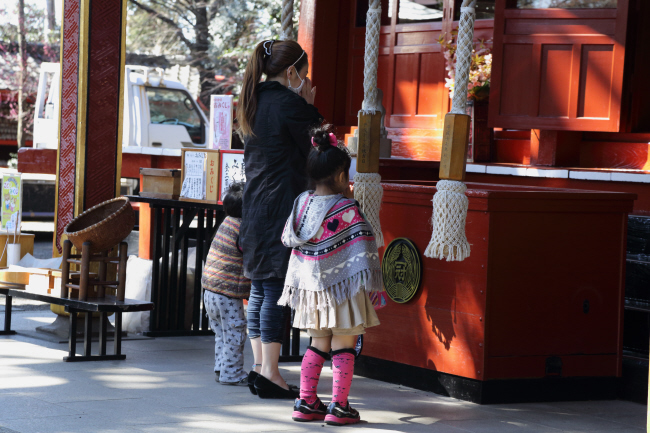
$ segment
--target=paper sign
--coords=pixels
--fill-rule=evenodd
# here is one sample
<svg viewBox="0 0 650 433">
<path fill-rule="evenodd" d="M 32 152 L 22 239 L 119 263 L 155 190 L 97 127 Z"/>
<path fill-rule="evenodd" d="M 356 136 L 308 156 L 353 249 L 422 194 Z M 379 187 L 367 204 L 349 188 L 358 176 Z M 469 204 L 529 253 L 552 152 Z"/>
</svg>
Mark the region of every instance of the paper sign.
<svg viewBox="0 0 650 433">
<path fill-rule="evenodd" d="M 3 174 L 2 195 L 2 208 L 1 217 L 2 229 L 10 231 L 19 230 L 21 218 L 22 184 L 20 174 Z"/>
<path fill-rule="evenodd" d="M 221 176 L 221 186 L 220 201 L 223 201 L 226 192 L 231 185 L 236 182 L 246 182 L 245 173 L 244 156 L 243 152 L 233 153 L 225 153 L 221 152 L 221 165 L 222 169 Z"/>
<path fill-rule="evenodd" d="M 233 95 L 212 95 L 210 106 L 210 140 L 209 147 L 212 149 L 218 149 L 227 150 L 231 148 L 233 116 Z"/>
<path fill-rule="evenodd" d="M 184 178 L 181 193 L 182 197 L 201 200 L 205 198 L 206 191 L 205 190 L 206 184 L 205 180 L 206 176 L 206 169 L 205 165 L 206 157 L 206 152 L 186 152 L 185 157 Z"/>
<path fill-rule="evenodd" d="M 206 166 L 207 164 L 206 193 L 206 200 L 208 200 L 216 202 L 218 197 L 218 178 L 219 156 L 219 152 L 208 152 L 207 155 Z"/>
</svg>

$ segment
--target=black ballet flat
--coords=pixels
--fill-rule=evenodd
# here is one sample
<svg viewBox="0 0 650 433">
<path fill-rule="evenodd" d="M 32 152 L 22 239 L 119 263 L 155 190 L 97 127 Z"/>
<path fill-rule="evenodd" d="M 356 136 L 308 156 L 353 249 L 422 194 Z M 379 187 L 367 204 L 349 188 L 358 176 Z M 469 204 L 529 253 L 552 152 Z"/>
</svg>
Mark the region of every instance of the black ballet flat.
<svg viewBox="0 0 650 433">
<path fill-rule="evenodd" d="M 258 396 L 263 399 L 281 399 L 294 400 L 299 397 L 299 391 L 296 387 L 291 387 L 287 390 L 269 380 L 260 374 L 258 374 L 254 384 Z"/>
<path fill-rule="evenodd" d="M 256 371 L 252 370 L 251 370 L 248 375 L 248 387 L 250 391 L 253 395 L 257 395 L 257 391 L 255 388 L 255 381 L 259 375 Z"/>
</svg>

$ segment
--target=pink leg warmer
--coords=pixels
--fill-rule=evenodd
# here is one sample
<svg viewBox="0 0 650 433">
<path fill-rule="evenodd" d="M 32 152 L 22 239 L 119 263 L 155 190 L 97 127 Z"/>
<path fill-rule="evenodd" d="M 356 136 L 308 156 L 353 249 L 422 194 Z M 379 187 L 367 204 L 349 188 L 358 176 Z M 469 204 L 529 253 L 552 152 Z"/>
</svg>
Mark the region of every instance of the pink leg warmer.
<svg viewBox="0 0 650 433">
<path fill-rule="evenodd" d="M 300 395 L 300 398 L 305 400 L 310 405 L 314 403 L 317 399 L 317 388 L 319 379 L 325 360 L 329 358 L 329 355 L 311 346 L 309 346 L 303 357 L 301 368 Z"/>
<path fill-rule="evenodd" d="M 347 406 L 348 398 L 353 377 L 354 364 L 356 352 L 352 349 L 342 349 L 332 352 L 332 365 L 333 379 L 332 402 L 337 402 L 342 406 Z"/>
</svg>

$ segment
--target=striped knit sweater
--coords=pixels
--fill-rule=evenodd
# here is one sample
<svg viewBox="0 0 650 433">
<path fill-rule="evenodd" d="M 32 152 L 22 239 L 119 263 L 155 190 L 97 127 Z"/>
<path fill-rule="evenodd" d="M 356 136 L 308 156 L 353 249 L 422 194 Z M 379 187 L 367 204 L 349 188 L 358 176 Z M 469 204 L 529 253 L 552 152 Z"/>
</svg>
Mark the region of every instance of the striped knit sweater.
<svg viewBox="0 0 650 433">
<path fill-rule="evenodd" d="M 251 281 L 243 276 L 243 256 L 237 245 L 237 240 L 241 222 L 240 218 L 226 217 L 214 237 L 203 271 L 201 282 L 204 289 L 232 298 L 243 299 L 249 298 Z"/>
</svg>

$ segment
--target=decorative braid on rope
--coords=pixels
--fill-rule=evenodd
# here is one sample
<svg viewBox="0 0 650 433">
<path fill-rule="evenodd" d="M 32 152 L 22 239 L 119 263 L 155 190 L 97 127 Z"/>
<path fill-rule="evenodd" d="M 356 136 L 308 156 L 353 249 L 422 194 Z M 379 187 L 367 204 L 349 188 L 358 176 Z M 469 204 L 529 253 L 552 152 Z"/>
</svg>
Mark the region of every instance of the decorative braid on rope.
<svg viewBox="0 0 650 433">
<path fill-rule="evenodd" d="M 280 40 L 288 40 L 292 39 L 293 23 L 293 12 L 294 0 L 283 0 L 282 6 L 281 19 L 281 31 Z"/>
<path fill-rule="evenodd" d="M 357 172 L 354 177 L 354 195 L 356 200 L 360 203 L 361 209 L 367 218 L 373 230 L 376 242 L 378 248 L 384 246 L 384 239 L 380 222 L 379 213 L 383 196 L 383 189 L 381 185 L 381 176 L 377 173 L 361 173 Z"/>
<path fill-rule="evenodd" d="M 378 59 L 381 11 L 381 0 L 371 0 L 367 14 L 364 65 L 364 98 L 361 112 L 364 114 L 373 114 L 380 111 L 381 109 L 377 96 L 377 79 Z"/>
<path fill-rule="evenodd" d="M 466 186 L 461 182 L 445 180 L 441 180 L 436 185 L 437 191 L 433 198 L 433 214 L 432 218 L 433 234 L 430 242 L 424 253 L 426 257 L 441 259 L 445 258 L 449 261 L 461 261 L 470 256 L 470 247 L 465 234 L 465 225 L 468 206 L 468 199 L 465 194 Z"/>
<path fill-rule="evenodd" d="M 463 182 L 442 179 L 436 185 L 437 190 L 433 198 L 433 213 L 432 218 L 433 230 L 432 237 L 424 255 L 430 258 L 446 259 L 448 261 L 461 261 L 470 256 L 470 245 L 467 240 L 465 232 L 465 227 L 468 205 L 468 199 L 465 194 L 467 188 Z M 452 102 L 452 113 L 461 114 L 466 114 L 467 91 L 473 45 L 473 37 L 476 0 L 464 0 L 462 4 L 457 43 L 457 60 L 455 76 L 454 96 Z"/>
</svg>

